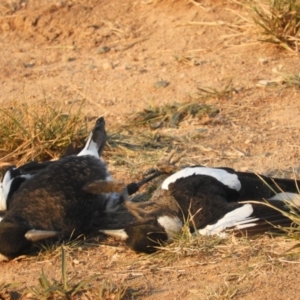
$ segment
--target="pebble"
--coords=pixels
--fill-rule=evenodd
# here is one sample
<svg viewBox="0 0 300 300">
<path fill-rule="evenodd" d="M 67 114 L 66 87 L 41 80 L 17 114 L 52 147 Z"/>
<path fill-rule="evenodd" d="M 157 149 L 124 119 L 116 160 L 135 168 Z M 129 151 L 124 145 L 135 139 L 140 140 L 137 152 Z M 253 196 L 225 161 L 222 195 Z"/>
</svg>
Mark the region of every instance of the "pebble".
<svg viewBox="0 0 300 300">
<path fill-rule="evenodd" d="M 259 63 L 261 63 L 263 65 L 268 63 L 270 61 L 266 58 L 259 58 Z"/>
<path fill-rule="evenodd" d="M 154 83 L 154 86 L 157 88 L 163 88 L 167 87 L 170 83 L 166 81 L 162 80 L 160 81 L 158 81 Z"/>
<path fill-rule="evenodd" d="M 112 64 L 110 62 L 106 62 L 102 64 L 102 68 L 105 70 L 112 69 Z"/>
<path fill-rule="evenodd" d="M 107 46 L 105 46 L 98 48 L 97 54 L 98 53 L 99 54 L 103 54 L 109 52 L 111 48 Z"/>
</svg>

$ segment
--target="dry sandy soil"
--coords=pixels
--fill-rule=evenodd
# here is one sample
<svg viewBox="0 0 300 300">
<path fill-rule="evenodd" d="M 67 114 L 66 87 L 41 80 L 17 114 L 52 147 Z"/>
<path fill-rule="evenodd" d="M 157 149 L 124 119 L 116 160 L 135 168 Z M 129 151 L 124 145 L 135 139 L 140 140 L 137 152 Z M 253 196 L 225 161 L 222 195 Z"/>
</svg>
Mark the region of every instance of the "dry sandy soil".
<svg viewBox="0 0 300 300">
<path fill-rule="evenodd" d="M 298 171 L 299 148 L 299 90 L 279 79 L 278 84 L 262 87 L 257 84 L 262 80 L 276 80 L 279 76 L 276 70 L 288 74 L 299 72 L 299 58 L 296 54 L 280 50 L 258 41 L 258 34 L 246 9 L 231 1 L 200 1 L 194 4 L 187 1 L 91 0 L 57 1 L 31 0 L 25 1 L 1 0 L 0 5 L 0 62 L 1 102 L 16 100 L 31 103 L 64 103 L 67 111 L 70 106 L 85 100 L 84 110 L 88 117 L 105 116 L 108 128 L 122 125 L 131 113 L 153 106 L 194 101 L 210 104 L 220 110 L 217 116 L 200 120 L 195 118 L 187 119 L 175 128 L 158 128 L 155 133 L 170 137 L 170 148 L 177 146 L 188 151 L 182 162 L 188 164 L 196 163 L 211 166 L 228 166 L 240 170 L 256 171 L 263 174 L 290 177 Z M 102 237 L 67 252 L 67 274 L 73 284 L 99 274 L 83 292 L 71 299 L 300 299 L 298 254 L 284 254 L 295 242 L 280 238 L 263 237 L 256 240 L 233 238 L 225 241 L 205 239 L 199 239 L 197 248 L 186 245 L 173 256 L 165 251 L 152 257 L 133 253 L 120 242 Z M 0 299 L 39 299 L 43 296 L 28 295 L 28 287 L 37 286 L 42 269 L 49 279 L 60 280 L 61 264 L 60 251 L 51 254 L 17 259 L 0 265 Z M 115 178 L 129 181 L 156 162 L 128 157 L 122 167 L 106 158 Z M 209 87 L 222 91 L 232 81 L 228 96 L 199 98 L 199 87 Z M 154 83 L 162 80 L 169 82 L 169 86 L 157 88 Z M 1 289 L 1 283 L 8 285 Z"/>
</svg>

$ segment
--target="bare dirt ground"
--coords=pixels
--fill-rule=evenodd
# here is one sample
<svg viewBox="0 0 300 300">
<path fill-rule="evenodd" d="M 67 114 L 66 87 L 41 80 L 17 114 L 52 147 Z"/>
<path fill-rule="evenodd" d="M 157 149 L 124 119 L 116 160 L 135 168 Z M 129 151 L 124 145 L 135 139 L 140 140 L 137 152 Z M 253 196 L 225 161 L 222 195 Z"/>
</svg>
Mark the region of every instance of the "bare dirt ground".
<svg viewBox="0 0 300 300">
<path fill-rule="evenodd" d="M 64 103 L 67 111 L 70 106 L 85 100 L 84 112 L 90 117 L 102 115 L 106 117 L 108 129 L 126 122 L 129 114 L 153 106 L 182 102 L 197 101 L 213 105 L 221 111 L 217 116 L 206 120 L 188 119 L 175 128 L 156 129 L 157 134 L 171 136 L 171 148 L 175 146 L 179 137 L 185 136 L 185 144 L 179 147 L 188 151 L 182 162 L 189 164 L 196 163 L 211 166 L 227 166 L 240 170 L 256 171 L 263 174 L 290 177 L 298 171 L 299 144 L 299 90 L 288 86 L 281 80 L 275 85 L 263 87 L 257 85 L 262 80 L 272 80 L 278 78 L 277 70 L 291 75 L 299 71 L 299 56 L 260 42 L 247 10 L 233 1 L 199 1 L 198 5 L 181 1 L 88 0 L 84 1 L 8 1 L 0 1 L 0 78 L 1 86 L 0 101 L 4 103 L 13 100 L 43 103 Z M 96 274 L 100 274 L 83 293 L 72 298 L 77 299 L 300 299 L 298 255 L 283 254 L 296 242 L 280 238 L 263 237 L 254 241 L 235 238 L 213 244 L 207 239 L 202 239 L 199 248 L 185 248 L 176 255 L 161 253 L 152 257 L 132 253 L 123 243 L 101 237 L 86 245 L 72 250 L 67 255 L 67 272 L 73 283 L 80 282 Z M 37 286 L 42 270 L 50 278 L 60 281 L 61 258 L 58 250 L 55 254 L 19 259 L 0 265 L 0 299 L 38 299 L 42 297 L 28 294 L 28 287 Z M 125 158 L 127 163 L 121 166 L 107 160 L 115 178 L 130 181 L 156 162 L 138 159 L 134 161 L 130 156 Z M 198 87 L 210 87 L 222 92 L 231 81 L 229 96 L 197 98 Z M 161 80 L 169 82 L 169 86 L 158 88 L 154 84 Z M 12 284 L 1 290 L 1 283 Z"/>
</svg>

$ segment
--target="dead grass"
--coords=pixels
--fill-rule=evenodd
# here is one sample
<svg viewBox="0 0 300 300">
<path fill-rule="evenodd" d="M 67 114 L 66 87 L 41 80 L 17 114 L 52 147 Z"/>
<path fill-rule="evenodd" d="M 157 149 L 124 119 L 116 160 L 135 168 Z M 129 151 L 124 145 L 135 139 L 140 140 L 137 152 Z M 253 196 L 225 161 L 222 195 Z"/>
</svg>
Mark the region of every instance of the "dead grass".
<svg viewBox="0 0 300 300">
<path fill-rule="evenodd" d="M 238 91 L 234 88 L 232 80 L 229 80 L 224 86 L 220 88 L 210 87 L 198 87 L 196 93 L 191 94 L 192 99 L 201 99 L 201 100 L 213 98 L 220 99 L 229 99 Z"/>
<path fill-rule="evenodd" d="M 97 283 L 98 288 L 95 288 L 92 283 L 99 279 L 100 274 L 95 274 L 85 279 L 82 279 L 78 282 L 74 282 L 73 278 L 68 279 L 67 272 L 67 251 L 65 251 L 65 247 L 61 246 L 61 280 L 53 279 L 49 279 L 43 270 L 42 270 L 40 275 L 38 279 L 38 285 L 29 287 L 28 290 L 23 295 L 29 299 L 58 299 L 56 300 L 65 299 L 77 299 L 89 294 L 98 296 L 97 299 L 122 299 L 126 292 L 127 287 L 122 285 L 116 287 L 109 281 L 104 279 L 101 283 Z"/>
<path fill-rule="evenodd" d="M 131 116 L 129 123 L 129 127 L 148 124 L 151 129 L 157 129 L 163 127 L 178 127 L 180 123 L 184 120 L 188 118 L 196 118 L 200 119 L 206 116 L 212 117 L 218 114 L 218 110 L 214 107 L 196 102 L 189 102 L 187 103 L 174 103 L 170 105 L 169 104 L 162 106 L 146 109 Z"/>
<path fill-rule="evenodd" d="M 300 30 L 300 3 L 296 0 L 268 0 L 260 1 L 256 0 L 254 1 L 249 1 L 248 4 L 255 23 L 258 27 L 262 36 L 259 40 L 263 42 L 272 43 L 292 52 L 299 52 Z"/>
<path fill-rule="evenodd" d="M 289 86 L 298 88 L 299 90 L 300 88 L 300 73 L 296 74 L 292 74 L 286 75 L 285 79 L 285 83 Z"/>
<path fill-rule="evenodd" d="M 81 145 L 85 140 L 88 134 L 87 127 L 87 121 L 82 112 L 82 107 L 83 103 L 76 109 L 72 107 L 66 112 L 63 104 L 55 106 L 45 103 L 43 107 L 37 103 L 29 105 L 16 100 L 16 102 L 8 103 L 0 109 L 0 152 L 1 156 L 0 163 L 3 166 L 14 163 L 22 164 L 28 161 L 52 159 L 58 157 L 70 142 L 75 142 Z"/>
</svg>

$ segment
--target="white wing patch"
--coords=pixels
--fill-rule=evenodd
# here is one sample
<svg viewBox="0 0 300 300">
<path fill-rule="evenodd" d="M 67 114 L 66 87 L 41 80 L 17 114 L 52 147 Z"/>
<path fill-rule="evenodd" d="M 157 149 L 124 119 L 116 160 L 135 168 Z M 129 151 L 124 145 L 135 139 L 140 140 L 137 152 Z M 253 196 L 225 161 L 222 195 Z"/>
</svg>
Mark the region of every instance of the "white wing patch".
<svg viewBox="0 0 300 300">
<path fill-rule="evenodd" d="M 166 178 L 162 184 L 162 189 L 167 190 L 168 190 L 168 188 L 169 184 L 174 182 L 178 179 L 181 178 L 185 178 L 194 175 L 207 175 L 213 177 L 219 181 L 220 182 L 232 189 L 239 191 L 241 188 L 241 184 L 236 174 L 232 174 L 223 169 L 219 169 L 204 167 L 189 167 L 181 170 Z"/>
<path fill-rule="evenodd" d="M 240 229 L 245 228 L 252 227 L 256 225 L 254 222 L 258 220 L 258 218 L 251 218 L 250 216 L 253 212 L 253 208 L 251 204 L 246 204 L 228 213 L 221 219 L 216 223 L 211 225 L 207 225 L 205 228 L 201 229 L 198 230 L 199 234 L 204 235 L 218 235 L 222 237 L 226 236 L 226 233 L 223 232 L 225 229 L 233 227 L 236 229 Z"/>
</svg>

